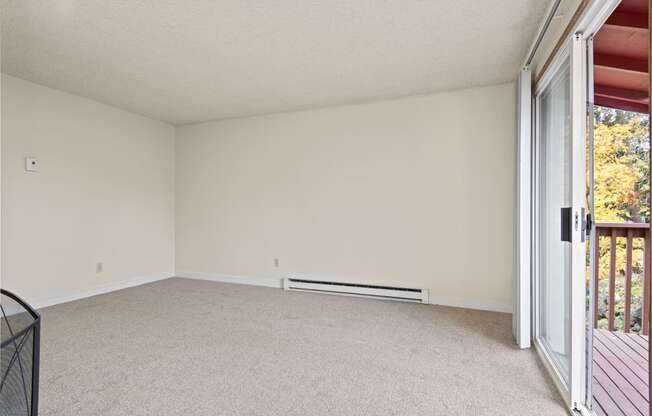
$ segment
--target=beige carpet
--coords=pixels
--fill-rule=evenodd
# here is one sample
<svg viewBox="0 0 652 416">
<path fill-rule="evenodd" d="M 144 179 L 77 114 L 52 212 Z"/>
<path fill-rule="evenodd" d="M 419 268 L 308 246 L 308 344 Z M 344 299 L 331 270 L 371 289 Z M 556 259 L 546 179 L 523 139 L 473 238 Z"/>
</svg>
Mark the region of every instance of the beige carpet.
<svg viewBox="0 0 652 416">
<path fill-rule="evenodd" d="M 361 299 L 183 279 L 172 279 L 43 309 L 41 416 L 244 415 L 312 416 L 321 415 L 567 415 L 533 351 L 520 351 L 511 344 L 510 315 L 398 302 Z"/>
</svg>

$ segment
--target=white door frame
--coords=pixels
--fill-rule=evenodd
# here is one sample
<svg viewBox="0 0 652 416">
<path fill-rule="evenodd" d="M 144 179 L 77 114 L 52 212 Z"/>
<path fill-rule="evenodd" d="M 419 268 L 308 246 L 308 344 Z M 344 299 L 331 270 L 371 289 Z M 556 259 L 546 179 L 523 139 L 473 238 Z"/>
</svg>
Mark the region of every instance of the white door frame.
<svg viewBox="0 0 652 416">
<path fill-rule="evenodd" d="M 541 282 L 539 274 L 540 266 L 538 239 L 540 235 L 539 226 L 540 213 L 538 207 L 538 203 L 534 204 L 534 247 L 533 256 L 535 260 L 533 300 L 534 300 L 534 321 L 533 342 L 569 408 L 576 410 L 583 408 L 586 374 L 585 334 L 586 314 L 586 284 L 585 280 L 586 262 L 586 245 L 583 224 L 585 208 L 585 198 L 586 116 L 586 66 L 585 39 L 581 33 L 576 33 L 561 49 L 538 84 L 535 93 L 535 128 L 534 148 L 538 150 L 540 145 L 539 102 L 541 93 L 547 88 L 565 62 L 569 60 L 570 68 L 571 145 L 572 208 L 570 292 L 570 359 L 567 381 L 556 366 L 555 362 L 539 339 L 541 332 L 540 324 L 541 320 L 540 290 Z M 535 201 L 540 193 L 540 157 L 535 151 Z"/>
<path fill-rule="evenodd" d="M 594 280 L 596 263 L 599 259 L 595 255 L 594 247 L 597 242 L 597 236 L 595 226 L 591 226 L 589 241 L 589 271 L 590 281 L 588 291 L 587 321 L 586 326 L 587 330 L 586 339 L 586 362 L 592 364 L 585 366 L 585 380 L 586 385 L 584 395 L 584 402 L 589 409 L 592 409 L 592 379 L 593 373 L 592 362 L 593 348 L 594 306 L 595 292 Z M 587 188 L 589 193 L 587 211 L 591 216 L 593 224 L 595 223 L 594 184 L 594 85 L 593 67 L 594 63 L 593 50 L 593 38 L 592 36 L 586 40 L 587 66 L 587 148 L 589 153 L 588 180 Z"/>
<path fill-rule="evenodd" d="M 517 83 L 517 137 L 516 150 L 517 156 L 516 167 L 517 171 L 516 180 L 516 205 L 517 221 L 515 227 L 515 264 L 513 330 L 514 339 L 520 348 L 529 348 L 531 344 L 531 287 L 532 275 L 531 254 L 532 238 L 531 234 L 532 220 L 531 216 L 532 210 L 531 202 L 532 188 L 532 73 L 527 67 L 520 71 Z"/>
<path fill-rule="evenodd" d="M 584 404 L 584 393 L 586 386 L 586 320 L 586 303 L 587 299 L 586 280 L 586 246 L 584 222 L 586 210 L 586 147 L 587 115 L 587 69 L 586 40 L 582 33 L 576 33 L 572 40 L 571 63 L 572 141 L 572 175 L 574 179 L 573 200 L 574 213 L 572 270 L 571 291 L 571 375 L 570 396 L 573 409 L 580 409 Z"/>
<path fill-rule="evenodd" d="M 578 367 L 574 352 L 579 344 L 573 343 L 576 319 L 574 306 L 577 295 L 575 284 L 571 284 L 570 296 L 571 302 L 571 345 L 568 381 L 556 365 L 554 360 L 540 340 L 541 328 L 541 306 L 540 302 L 541 284 L 539 273 L 541 264 L 539 253 L 540 246 L 539 237 L 541 233 L 539 227 L 541 215 L 539 207 L 541 160 L 540 150 L 541 142 L 539 135 L 541 130 L 540 117 L 540 101 L 541 93 L 548 87 L 567 60 L 570 64 L 571 102 L 571 146 L 573 189 L 572 211 L 574 217 L 578 217 L 584 202 L 577 204 L 577 197 L 579 186 L 576 182 L 576 160 L 582 159 L 585 151 L 576 145 L 580 137 L 577 128 L 581 123 L 579 119 L 576 106 L 577 97 L 575 77 L 577 64 L 574 59 L 576 38 L 573 38 L 563 45 L 538 83 L 534 95 L 534 122 L 535 126 L 533 138 L 533 201 L 533 231 L 532 235 L 533 247 L 532 254 L 534 267 L 533 272 L 533 343 L 568 407 L 572 409 L 576 407 L 574 399 L 577 393 L 572 387 L 578 382 L 574 369 Z M 577 264 L 577 253 L 582 243 L 579 237 L 578 227 L 573 227 L 571 241 L 571 276 L 576 276 Z M 571 278 L 572 283 L 580 279 Z M 581 154 L 577 155 L 578 149 Z"/>
<path fill-rule="evenodd" d="M 593 92 L 594 88 L 593 67 L 593 38 L 622 0 L 594 0 L 578 22 L 575 32 L 583 35 L 583 41 L 577 55 L 584 55 L 583 60 L 585 67 L 582 73 L 583 103 L 581 104 L 582 110 L 586 116 L 583 123 L 584 127 L 584 135 L 587 139 L 589 151 L 593 152 Z M 580 371 L 584 371 L 578 383 L 577 408 L 584 416 L 592 414 L 591 408 L 592 392 L 591 386 L 592 368 L 592 340 L 593 318 L 593 293 L 589 293 L 587 302 L 586 296 L 583 304 L 574 306 L 574 314 L 584 314 L 584 319 L 575 330 L 578 335 L 573 337 L 573 341 L 578 341 L 582 337 L 584 352 L 577 352 L 578 357 L 574 357 L 578 363 L 582 360 Z M 590 251 L 590 275 L 591 283 L 594 275 L 593 268 L 598 260 L 594 258 L 594 249 Z M 595 227 L 593 226 L 589 239 L 592 248 L 596 238 Z M 591 192 L 588 209 L 593 209 L 593 192 Z M 589 174 L 589 186 L 593 186 L 593 170 Z M 585 294 L 587 294 L 585 280 L 582 279 Z M 583 265 L 583 272 L 586 272 L 586 265 Z M 583 163 L 587 162 L 585 157 Z"/>
<path fill-rule="evenodd" d="M 588 121 L 592 115 L 587 112 L 591 109 L 592 93 L 592 78 L 589 72 L 592 57 L 587 56 L 587 47 L 592 41 L 593 37 L 618 5 L 621 0 L 593 0 L 578 21 L 572 35 L 557 54 L 537 85 L 536 95 L 547 85 L 569 54 L 571 58 L 571 95 L 573 148 L 572 152 L 573 164 L 572 171 L 575 178 L 582 178 L 574 188 L 585 187 L 586 171 L 585 147 Z M 585 415 L 592 414 L 587 406 L 590 396 L 589 384 L 591 375 L 589 359 L 592 357 L 587 349 L 586 324 L 591 322 L 591 311 L 586 309 L 586 284 L 584 278 L 572 278 L 571 295 L 571 363 L 569 385 L 566 385 L 545 350 L 537 340 L 539 331 L 538 278 L 538 258 L 534 254 L 529 259 L 534 278 L 530 301 L 532 308 L 533 343 L 570 409 Z M 579 226 L 573 227 L 573 245 L 572 276 L 583 276 L 586 271 L 584 221 L 582 209 L 585 205 L 585 193 L 573 188 L 573 209 L 579 221 Z M 538 211 L 536 204 L 532 204 L 532 210 L 526 215 L 530 218 L 533 231 L 531 237 L 531 253 L 536 253 L 538 248 L 536 227 L 538 223 Z M 539 171 L 535 137 L 532 141 L 531 166 L 535 173 Z M 519 262 L 523 259 L 522 252 L 517 251 L 517 282 L 515 287 L 519 288 L 524 279 Z M 524 293 L 519 290 L 514 293 L 520 297 L 516 303 L 515 313 L 522 314 L 523 299 Z M 538 177 L 531 184 L 531 195 L 538 195 Z M 519 227 L 517 229 L 518 249 L 522 250 L 523 242 Z M 538 119 L 534 119 L 535 132 L 539 132 Z M 519 151 L 519 175 L 523 152 Z M 517 328 L 518 318 L 515 318 L 515 335 L 519 334 Z M 519 106 L 519 118 L 523 111 L 523 102 Z M 523 214 L 519 208 L 519 221 L 523 220 Z M 521 141 L 519 129 L 519 145 Z"/>
</svg>

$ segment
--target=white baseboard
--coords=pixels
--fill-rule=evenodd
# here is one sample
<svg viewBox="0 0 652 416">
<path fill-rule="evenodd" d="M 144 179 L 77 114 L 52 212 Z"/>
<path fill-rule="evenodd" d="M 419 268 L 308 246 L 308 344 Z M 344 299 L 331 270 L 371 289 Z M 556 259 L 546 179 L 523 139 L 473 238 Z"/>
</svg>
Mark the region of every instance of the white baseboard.
<svg viewBox="0 0 652 416">
<path fill-rule="evenodd" d="M 283 289 L 283 279 L 206 273 L 200 272 L 177 272 L 175 273 L 163 273 L 158 275 L 133 278 L 51 297 L 36 299 L 25 299 L 33 308 L 39 309 L 54 305 L 120 290 L 174 277 L 204 280 L 218 282 L 278 288 Z M 428 304 L 505 313 L 512 313 L 512 306 L 508 304 L 469 300 L 463 298 L 434 296 L 431 289 Z"/>
<path fill-rule="evenodd" d="M 158 275 L 142 277 L 137 277 L 94 287 L 51 297 L 36 299 L 24 299 L 35 309 L 39 309 L 58 304 L 65 303 L 89 297 L 108 293 L 119 290 L 137 286 L 174 277 L 174 273 L 163 273 Z"/>
<path fill-rule="evenodd" d="M 216 274 L 197 272 L 176 272 L 175 277 L 212 281 L 217 282 L 230 283 L 248 285 L 278 288 L 283 288 L 282 279 L 244 276 L 229 275 L 223 274 Z"/>
<path fill-rule="evenodd" d="M 431 289 L 429 303 L 433 305 L 437 305 L 470 309 L 495 312 L 508 313 L 513 313 L 512 305 L 492 302 L 471 300 L 454 297 L 449 297 L 433 296 Z"/>
<path fill-rule="evenodd" d="M 247 276 L 243 276 L 197 272 L 183 272 L 181 271 L 176 273 L 175 277 L 205 280 L 219 282 L 278 288 L 283 288 L 283 279 L 267 278 Z M 461 298 L 451 297 L 443 297 L 433 296 L 432 289 L 429 292 L 429 304 L 487 311 L 506 313 L 512 313 L 512 306 L 508 304 L 469 300 Z"/>
</svg>

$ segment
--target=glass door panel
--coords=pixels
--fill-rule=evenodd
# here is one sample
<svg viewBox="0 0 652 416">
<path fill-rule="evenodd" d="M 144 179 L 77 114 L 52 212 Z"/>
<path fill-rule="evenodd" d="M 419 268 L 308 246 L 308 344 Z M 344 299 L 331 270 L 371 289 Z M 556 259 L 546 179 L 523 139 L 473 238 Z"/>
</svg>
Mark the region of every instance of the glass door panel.
<svg viewBox="0 0 652 416">
<path fill-rule="evenodd" d="M 557 58 L 539 82 L 535 94 L 535 163 L 534 242 L 535 283 L 534 288 L 534 342 L 570 409 L 580 409 L 584 400 L 586 369 L 585 331 L 586 293 L 585 273 L 586 269 L 584 222 L 586 199 L 586 148 L 586 43 L 581 35 L 575 35 L 559 53 Z"/>
<path fill-rule="evenodd" d="M 538 97 L 539 109 L 539 198 L 538 202 L 539 216 L 539 329 L 539 339 L 565 384 L 569 384 L 570 374 L 571 332 L 571 297 L 572 251 L 570 230 L 573 200 L 572 155 L 571 98 L 571 82 L 570 63 L 568 57 L 561 65 L 554 76 Z"/>
</svg>

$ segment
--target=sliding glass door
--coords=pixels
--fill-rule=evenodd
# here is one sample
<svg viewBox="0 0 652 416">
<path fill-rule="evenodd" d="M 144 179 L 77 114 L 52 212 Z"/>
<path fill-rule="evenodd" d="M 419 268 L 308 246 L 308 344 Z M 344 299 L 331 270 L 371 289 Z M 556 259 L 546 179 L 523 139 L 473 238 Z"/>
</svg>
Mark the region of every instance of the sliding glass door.
<svg viewBox="0 0 652 416">
<path fill-rule="evenodd" d="M 539 253 L 539 340 L 546 351 L 555 368 L 565 384 L 570 383 L 571 323 L 572 237 L 571 237 L 573 184 L 572 171 L 572 141 L 570 87 L 570 58 L 566 58 L 550 82 L 537 97 L 540 118 L 539 141 L 539 176 L 538 180 L 539 194 L 538 203 Z"/>
<path fill-rule="evenodd" d="M 534 186 L 535 190 L 534 211 L 534 322 L 534 341 L 570 408 L 580 408 L 585 387 L 585 342 L 584 335 L 586 295 L 585 272 L 586 265 L 584 224 L 585 210 L 585 178 L 586 70 L 585 43 L 580 35 L 568 43 L 538 83 L 535 93 Z"/>
</svg>

